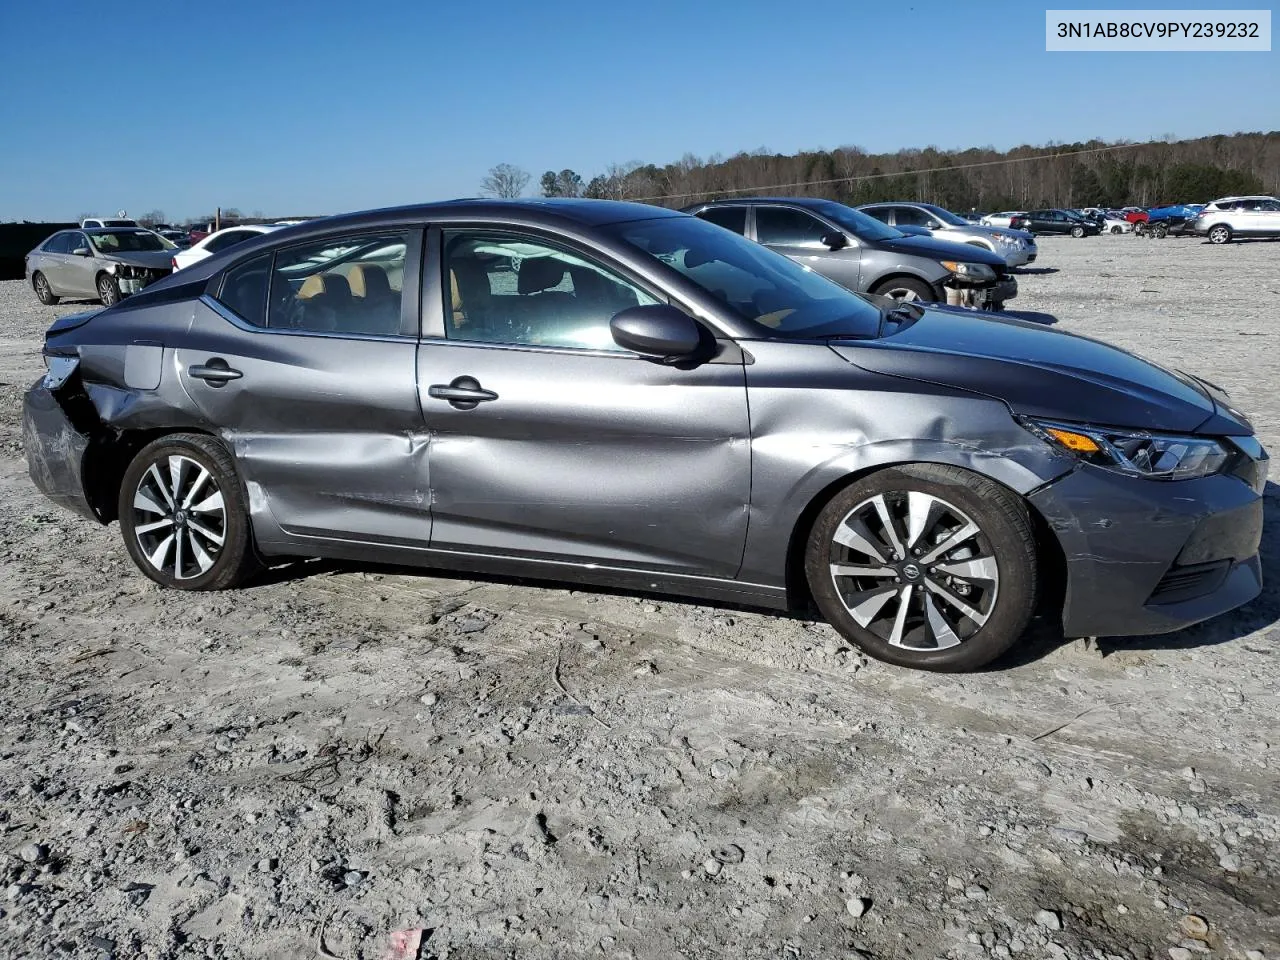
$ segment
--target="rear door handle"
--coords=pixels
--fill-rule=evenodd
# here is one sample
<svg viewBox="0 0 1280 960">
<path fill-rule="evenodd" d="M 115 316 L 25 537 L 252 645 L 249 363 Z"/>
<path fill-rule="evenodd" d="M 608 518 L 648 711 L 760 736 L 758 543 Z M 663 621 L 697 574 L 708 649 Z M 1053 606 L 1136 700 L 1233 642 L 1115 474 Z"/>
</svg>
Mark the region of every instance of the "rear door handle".
<svg viewBox="0 0 1280 960">
<path fill-rule="evenodd" d="M 205 364 L 192 365 L 188 370 L 189 376 L 204 380 L 212 387 L 220 387 L 229 381 L 241 378 L 243 374 L 238 370 L 232 369 L 223 358 L 214 357 Z"/>
<path fill-rule="evenodd" d="M 498 399 L 498 393 L 483 388 L 475 378 L 461 375 L 448 384 L 433 384 L 428 389 L 428 397 L 445 400 L 457 409 L 466 410 L 475 408 L 479 403 Z"/>
</svg>

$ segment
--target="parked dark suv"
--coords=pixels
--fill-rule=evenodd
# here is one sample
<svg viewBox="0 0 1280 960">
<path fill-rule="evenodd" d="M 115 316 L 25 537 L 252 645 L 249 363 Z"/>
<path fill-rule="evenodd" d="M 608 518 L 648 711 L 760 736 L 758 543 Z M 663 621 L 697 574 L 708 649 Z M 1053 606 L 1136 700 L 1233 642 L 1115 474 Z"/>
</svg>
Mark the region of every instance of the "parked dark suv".
<svg viewBox="0 0 1280 960">
<path fill-rule="evenodd" d="M 1017 294 L 1017 281 L 1010 275 L 1004 258 L 980 247 L 921 236 L 910 236 L 842 203 L 816 198 L 745 198 L 692 205 L 684 211 L 750 238 L 798 262 L 852 290 L 911 301 L 948 302 L 947 290 L 959 291 L 961 303 L 995 311 Z"/>
<path fill-rule="evenodd" d="M 1070 211 L 1059 209 L 1042 209 L 1028 212 L 1025 216 L 1026 222 L 1022 228 L 1036 234 L 1063 234 L 1078 238 L 1101 234 L 1101 229 L 1096 222 Z"/>
</svg>

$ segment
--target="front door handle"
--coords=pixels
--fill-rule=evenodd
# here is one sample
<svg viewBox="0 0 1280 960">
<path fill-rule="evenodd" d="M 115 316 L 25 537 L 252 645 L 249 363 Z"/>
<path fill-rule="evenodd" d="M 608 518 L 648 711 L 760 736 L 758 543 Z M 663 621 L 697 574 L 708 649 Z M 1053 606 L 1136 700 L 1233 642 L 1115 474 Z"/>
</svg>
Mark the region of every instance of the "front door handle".
<svg viewBox="0 0 1280 960">
<path fill-rule="evenodd" d="M 475 408 L 479 403 L 498 399 L 498 394 L 490 390 L 484 389 L 474 377 L 460 376 L 447 385 L 435 384 L 428 388 L 429 397 L 448 401 L 455 409 L 466 410 Z"/>
<path fill-rule="evenodd" d="M 215 357 L 202 364 L 191 365 L 188 370 L 189 376 L 204 380 L 212 387 L 220 387 L 229 381 L 241 378 L 243 374 L 238 370 L 232 369 L 223 358 Z"/>
</svg>

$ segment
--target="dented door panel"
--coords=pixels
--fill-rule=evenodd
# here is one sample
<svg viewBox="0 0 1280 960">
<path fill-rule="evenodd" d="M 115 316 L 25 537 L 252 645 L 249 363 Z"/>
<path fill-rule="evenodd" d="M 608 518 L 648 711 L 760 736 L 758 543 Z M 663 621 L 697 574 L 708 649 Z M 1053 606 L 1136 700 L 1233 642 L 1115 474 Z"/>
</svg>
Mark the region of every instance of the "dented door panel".
<svg viewBox="0 0 1280 960">
<path fill-rule="evenodd" d="M 420 349 L 419 386 L 424 416 L 431 433 L 433 548 L 730 577 L 741 565 L 750 495 L 750 443 L 743 365 L 710 363 L 684 370 L 625 355 L 429 340 Z M 465 410 L 429 395 L 431 385 L 450 383 L 465 375 L 498 397 Z"/>
<path fill-rule="evenodd" d="M 174 372 L 187 394 L 233 450 L 247 486 L 259 536 L 265 549 L 284 549 L 306 538 L 333 538 L 427 546 L 430 534 L 426 441 L 415 388 L 416 341 L 408 338 L 312 335 L 243 328 L 230 320 L 208 301 L 201 301 L 182 347 L 173 351 Z M 221 383 L 192 376 L 192 368 L 220 364 L 239 376 Z"/>
</svg>

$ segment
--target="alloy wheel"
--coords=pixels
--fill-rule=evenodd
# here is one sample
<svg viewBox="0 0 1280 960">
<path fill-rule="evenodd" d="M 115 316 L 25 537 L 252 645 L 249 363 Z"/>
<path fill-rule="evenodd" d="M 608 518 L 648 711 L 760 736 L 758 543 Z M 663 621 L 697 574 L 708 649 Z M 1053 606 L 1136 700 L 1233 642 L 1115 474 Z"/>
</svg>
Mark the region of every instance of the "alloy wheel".
<svg viewBox="0 0 1280 960">
<path fill-rule="evenodd" d="M 1218 244 L 1226 243 L 1230 238 L 1230 232 L 1226 227 L 1220 226 L 1216 226 L 1210 230 L 1208 236 L 1211 243 Z"/>
<path fill-rule="evenodd" d="M 227 535 L 226 508 L 222 492 L 212 473 L 192 458 L 171 454 L 151 464 L 138 482 L 133 499 L 134 533 L 145 560 L 159 572 L 179 580 L 200 576 L 210 570 L 218 559 Z"/>
<path fill-rule="evenodd" d="M 915 290 L 904 287 L 892 287 L 884 291 L 884 295 L 892 299 L 907 302 L 916 302 L 921 299 Z"/>
<path fill-rule="evenodd" d="M 986 535 L 968 515 L 944 499 L 918 491 L 880 493 L 855 506 L 837 525 L 830 547 L 830 575 L 841 602 L 857 624 L 892 646 L 912 650 L 941 650 L 959 645 L 980 631 L 994 610 L 999 591 L 1000 568 Z"/>
<path fill-rule="evenodd" d="M 38 274 L 35 279 L 35 283 L 37 295 L 42 302 L 50 299 L 51 291 L 46 278 L 42 274 Z"/>
<path fill-rule="evenodd" d="M 118 296 L 117 289 L 112 281 L 109 277 L 104 276 L 98 281 L 98 285 L 99 298 L 105 306 L 112 306 L 117 302 Z"/>
</svg>

